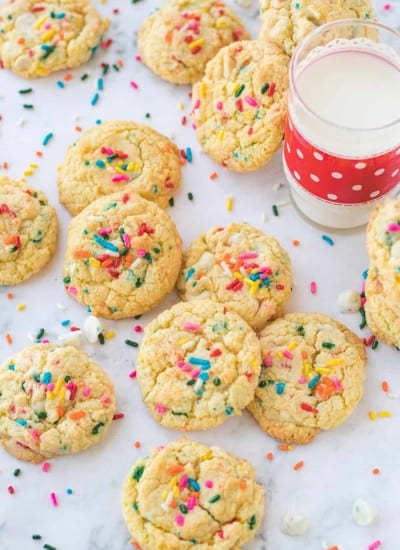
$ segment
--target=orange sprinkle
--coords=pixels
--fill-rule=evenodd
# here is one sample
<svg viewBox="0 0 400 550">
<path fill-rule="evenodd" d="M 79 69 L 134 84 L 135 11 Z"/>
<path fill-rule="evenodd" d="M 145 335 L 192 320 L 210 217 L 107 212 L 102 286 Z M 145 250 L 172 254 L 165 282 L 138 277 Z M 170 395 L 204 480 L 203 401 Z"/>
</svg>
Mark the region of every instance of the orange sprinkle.
<svg viewBox="0 0 400 550">
<path fill-rule="evenodd" d="M 6 341 L 10 346 L 13 342 L 11 335 L 8 333 L 7 332 L 5 336 Z"/>
<path fill-rule="evenodd" d="M 293 449 L 293 447 L 289 445 L 284 444 L 280 444 L 282 445 L 279 445 L 279 449 L 282 451 L 292 451 Z"/>
<path fill-rule="evenodd" d="M 381 387 L 382 385 L 382 389 L 386 394 L 389 390 L 389 385 L 387 381 L 383 381 Z"/>
<path fill-rule="evenodd" d="M 129 267 L 132 264 L 133 260 L 133 255 L 129 253 L 125 256 L 125 258 L 124 263 L 125 267 Z"/>
<path fill-rule="evenodd" d="M 14 294 L 11 292 L 8 292 L 6 296 L 8 297 L 6 298 L 10 300 L 14 298 Z"/>
<path fill-rule="evenodd" d="M 85 411 L 77 411 L 69 414 L 69 418 L 72 420 L 79 420 L 87 415 Z"/>
<path fill-rule="evenodd" d="M 77 132 L 81 132 L 82 130 L 82 128 L 80 126 L 76 126 L 75 129 Z"/>
<path fill-rule="evenodd" d="M 142 550 L 142 548 L 139 543 L 133 540 L 132 539 L 131 544 L 138 550 Z"/>
<path fill-rule="evenodd" d="M 73 77 L 74 76 L 70 73 L 67 73 L 64 77 L 64 81 L 66 82 L 70 81 Z"/>
<path fill-rule="evenodd" d="M 9 165 L 7 161 L 5 161 L 4 163 L 3 161 L 2 167 L 3 165 L 3 169 L 7 170 L 9 167 Z"/>
<path fill-rule="evenodd" d="M 140 448 L 141 446 L 141 445 L 140 441 L 135 441 L 134 444 L 135 448 Z"/>
<path fill-rule="evenodd" d="M 304 464 L 304 461 L 300 461 L 294 465 L 293 468 L 296 472 L 297 471 L 303 468 Z"/>
<path fill-rule="evenodd" d="M 172 474 L 176 474 L 182 472 L 184 469 L 184 467 L 178 464 L 174 465 L 172 465 L 167 469 L 168 473 Z"/>
<path fill-rule="evenodd" d="M 36 156 L 41 157 L 43 156 L 43 153 L 40 151 L 36 151 Z"/>
<path fill-rule="evenodd" d="M 186 164 L 186 160 L 182 158 L 181 159 L 180 157 L 179 162 L 181 166 L 185 166 Z"/>
<path fill-rule="evenodd" d="M 117 60 L 117 64 L 119 67 L 123 67 L 124 65 L 124 63 L 122 59 L 118 59 L 120 60 Z"/>
<path fill-rule="evenodd" d="M 24 37 L 20 37 L 19 39 L 18 37 L 17 43 L 19 44 L 23 44 L 25 43 L 25 39 Z"/>
<path fill-rule="evenodd" d="M 177 502 L 174 500 L 171 501 L 169 506 L 172 508 L 176 508 L 177 506 Z"/>
<path fill-rule="evenodd" d="M 85 259 L 90 257 L 91 255 L 89 251 L 78 249 L 79 250 L 75 250 L 73 255 L 75 259 Z"/>
<path fill-rule="evenodd" d="M 166 33 L 164 38 L 166 43 L 171 43 L 172 41 L 173 34 L 173 30 L 171 29 L 169 29 Z"/>
<path fill-rule="evenodd" d="M 213 180 L 217 179 L 218 178 L 218 174 L 215 172 L 214 172 L 210 175 L 210 179 Z"/>
<path fill-rule="evenodd" d="M 307 359 L 308 357 L 308 352 L 304 350 L 302 352 L 302 357 L 303 359 Z"/>
<path fill-rule="evenodd" d="M 13 245 L 15 242 L 15 237 L 11 235 L 4 238 L 4 244 L 7 245 Z"/>
<path fill-rule="evenodd" d="M 300 245 L 300 241 L 296 239 L 292 241 L 293 246 L 299 247 L 298 246 Z"/>
<path fill-rule="evenodd" d="M 378 468 L 374 468 L 372 471 L 373 474 L 376 475 L 380 474 L 380 469 Z"/>
<path fill-rule="evenodd" d="M 266 454 L 266 458 L 271 461 L 273 460 L 274 456 L 272 452 L 270 452 Z"/>
<path fill-rule="evenodd" d="M 246 480 L 245 482 L 244 480 L 240 482 L 239 487 L 243 490 L 244 490 L 248 487 L 247 486 Z"/>
<path fill-rule="evenodd" d="M 336 546 L 329 547 L 328 550 L 339 550 L 338 546 L 334 545 Z"/>
<path fill-rule="evenodd" d="M 61 407 L 57 406 L 59 407 L 56 407 L 56 411 L 59 418 L 60 418 L 65 415 L 65 410 Z"/>
<path fill-rule="evenodd" d="M 107 259 L 102 262 L 101 261 L 101 266 L 104 268 L 110 267 L 113 263 L 113 260 L 110 258 Z"/>
</svg>

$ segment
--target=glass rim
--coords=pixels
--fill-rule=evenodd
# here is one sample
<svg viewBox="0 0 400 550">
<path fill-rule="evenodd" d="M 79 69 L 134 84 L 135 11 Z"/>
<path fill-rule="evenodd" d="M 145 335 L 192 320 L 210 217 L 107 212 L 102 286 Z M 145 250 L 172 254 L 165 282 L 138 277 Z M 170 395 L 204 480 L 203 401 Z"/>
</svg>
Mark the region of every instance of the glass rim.
<svg viewBox="0 0 400 550">
<path fill-rule="evenodd" d="M 296 98 L 306 110 L 315 118 L 327 125 L 351 132 L 369 132 L 387 129 L 400 123 L 400 117 L 396 118 L 395 120 L 381 126 L 366 128 L 355 128 L 337 124 L 322 117 L 315 112 L 304 100 L 298 89 L 294 75 L 294 70 L 295 66 L 298 62 L 298 58 L 303 47 L 310 43 L 313 38 L 319 34 L 321 34 L 327 29 L 334 27 L 346 25 L 367 26 L 386 31 L 395 36 L 400 40 L 400 32 L 393 28 L 377 22 L 368 20 L 362 20 L 354 18 L 349 18 L 332 21 L 324 24 L 318 27 L 301 40 L 301 41 L 296 47 L 290 61 L 289 73 L 290 77 L 290 88 L 289 92 L 294 91 Z"/>
</svg>

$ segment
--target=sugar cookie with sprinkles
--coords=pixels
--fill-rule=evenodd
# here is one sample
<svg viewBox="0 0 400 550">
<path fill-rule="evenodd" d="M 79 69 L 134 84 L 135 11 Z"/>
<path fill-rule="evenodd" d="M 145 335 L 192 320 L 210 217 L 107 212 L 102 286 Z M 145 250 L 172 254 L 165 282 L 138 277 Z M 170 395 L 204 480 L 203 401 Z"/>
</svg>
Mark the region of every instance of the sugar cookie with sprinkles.
<svg viewBox="0 0 400 550">
<path fill-rule="evenodd" d="M 224 422 L 228 417 L 240 414 L 253 398 L 259 375 L 261 362 L 260 347 L 257 337 L 248 324 L 236 313 L 225 310 L 224 306 L 208 300 L 199 302 L 183 302 L 162 313 L 146 327 L 138 358 L 137 375 L 144 402 L 157 422 L 168 428 L 183 430 L 202 430 L 211 428 Z"/>
<path fill-rule="evenodd" d="M 29 278 L 44 267 L 49 261 L 53 254 L 57 239 L 58 225 L 56 213 L 53 207 L 49 205 L 44 193 L 5 177 L 0 177 L 0 285 L 14 285 L 22 282 Z"/>
<path fill-rule="evenodd" d="M 28 347 L 3 363 L 0 368 L 0 442 L 4 449 L 17 458 L 35 464 L 54 457 L 82 451 L 103 439 L 111 423 L 115 410 L 115 400 L 113 384 L 97 363 L 84 353 L 73 347 L 60 347 L 50 344 L 39 344 Z"/>
<path fill-rule="evenodd" d="M 138 36 L 138 47 L 144 63 L 155 73 L 164 79 L 179 84 L 188 84 L 196 82 L 203 76 L 206 64 L 222 47 L 234 41 L 250 38 L 243 24 L 230 7 L 222 2 L 211 0 L 167 0 L 160 10 L 145 19 L 141 26 Z"/>
<path fill-rule="evenodd" d="M 231 170 L 239 172 L 253 171 L 265 165 L 279 148 L 282 142 L 287 108 L 288 68 L 289 59 L 277 45 L 253 41 L 240 41 L 229 45 L 222 49 L 218 53 L 207 65 L 204 78 L 193 86 L 192 116 L 197 129 L 197 136 L 203 148 L 215 161 Z"/>
<path fill-rule="evenodd" d="M 88 61 L 98 46 L 105 26 L 94 6 L 87 0 L 6 0 L 0 8 L 0 59 L 5 67 L 28 79 L 44 77 L 55 71 L 70 68 L 75 68 Z"/>
<path fill-rule="evenodd" d="M 286 443 L 303 444 L 309 443 L 322 430 L 331 430 L 347 419 L 361 398 L 365 376 L 366 352 L 361 340 L 346 327 L 333 319 L 318 313 L 293 313 L 275 321 L 265 328 L 259 335 L 260 339 L 263 363 L 254 401 L 249 405 L 248 409 L 264 431 L 273 437 Z"/>
<path fill-rule="evenodd" d="M 355 18 L 369 20 L 376 18 L 370 0 L 337 0 L 333 1 L 309 0 L 305 1 L 281 0 L 260 0 L 260 12 L 261 28 L 258 39 L 274 43 L 281 47 L 290 55 L 299 42 L 308 34 L 320 25 L 333 21 L 350 18 Z"/>
<path fill-rule="evenodd" d="M 251 464 L 216 446 L 209 447 L 185 438 L 154 449 L 149 457 L 136 461 L 124 483 L 122 499 L 123 514 L 135 548 L 143 550 L 188 550 L 194 548 L 200 550 L 239 550 L 255 536 L 263 518 L 264 508 L 264 488 L 256 482 L 254 469 Z"/>
<path fill-rule="evenodd" d="M 240 314 L 256 331 L 261 330 L 270 319 L 281 315 L 284 305 L 290 297 L 293 283 L 289 256 L 276 239 L 245 223 L 232 223 L 227 228 L 216 227 L 201 235 L 192 242 L 184 253 L 182 269 L 177 286 L 182 299 L 190 301 L 205 299 L 214 299 Z"/>
<path fill-rule="evenodd" d="M 60 202 L 64 204 L 72 215 L 76 215 L 84 208 L 99 197 L 129 188 L 149 200 L 154 200 L 161 208 L 166 208 L 171 197 L 180 185 L 181 174 L 179 150 L 169 139 L 147 126 L 130 121 L 111 121 L 87 130 L 68 150 L 65 158 L 58 171 L 58 183 Z"/>
<path fill-rule="evenodd" d="M 70 222 L 64 266 L 64 282 L 67 293 L 79 302 L 85 305 L 93 315 L 113 319 L 132 317 L 144 313 L 160 302 L 164 296 L 172 290 L 178 276 L 181 263 L 181 238 L 171 218 L 153 202 L 144 199 L 138 195 L 127 191 L 114 193 L 98 199 L 88 206 Z"/>
</svg>

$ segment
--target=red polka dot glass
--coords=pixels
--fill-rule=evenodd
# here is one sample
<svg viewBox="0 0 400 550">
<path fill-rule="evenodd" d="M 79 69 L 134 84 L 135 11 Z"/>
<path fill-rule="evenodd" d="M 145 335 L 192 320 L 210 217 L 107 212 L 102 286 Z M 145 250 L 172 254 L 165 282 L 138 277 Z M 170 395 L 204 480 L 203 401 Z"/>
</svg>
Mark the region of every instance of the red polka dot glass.
<svg viewBox="0 0 400 550">
<path fill-rule="evenodd" d="M 356 227 L 365 223 L 375 203 L 385 196 L 398 193 L 400 185 L 400 33 L 377 23 L 350 19 L 329 23 L 318 28 L 307 36 L 296 49 L 290 64 L 289 106 L 283 150 L 283 164 L 295 204 L 308 218 L 322 225 L 340 228 Z"/>
</svg>

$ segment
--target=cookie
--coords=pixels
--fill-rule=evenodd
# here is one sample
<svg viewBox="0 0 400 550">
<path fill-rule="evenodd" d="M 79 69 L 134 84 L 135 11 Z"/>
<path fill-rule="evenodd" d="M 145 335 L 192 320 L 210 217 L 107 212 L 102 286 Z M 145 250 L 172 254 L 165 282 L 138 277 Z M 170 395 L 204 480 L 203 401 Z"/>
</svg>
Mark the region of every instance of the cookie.
<svg viewBox="0 0 400 550">
<path fill-rule="evenodd" d="M 164 296 L 172 290 L 178 276 L 181 262 L 181 240 L 174 223 L 168 215 L 154 203 L 130 192 L 118 192 L 98 199 L 88 206 L 70 222 L 64 266 L 64 282 L 67 293 L 80 303 L 86 305 L 93 315 L 113 319 L 132 317 L 144 313 L 160 302 Z"/>
<path fill-rule="evenodd" d="M 370 0 L 314 0 L 303 2 L 284 0 L 260 0 L 260 10 L 261 28 L 258 39 L 277 44 L 290 56 L 299 42 L 308 34 L 316 28 L 328 22 L 342 19 L 355 18 L 369 20 L 376 18 Z"/>
<path fill-rule="evenodd" d="M 287 108 L 288 70 L 289 59 L 276 45 L 253 41 L 241 41 L 229 45 L 222 49 L 218 53 L 207 65 L 204 78 L 193 86 L 192 116 L 196 126 L 198 138 L 203 148 L 215 161 L 233 171 L 242 172 L 255 170 L 265 165 L 279 148 L 283 138 Z"/>
<path fill-rule="evenodd" d="M 254 401 L 249 405 L 248 409 L 264 431 L 273 437 L 289 444 L 308 444 L 321 430 L 331 430 L 346 420 L 362 397 L 365 374 L 366 353 L 363 343 L 346 327 L 333 319 L 318 313 L 293 313 L 275 321 L 264 329 L 260 335 L 263 365 Z"/>
<path fill-rule="evenodd" d="M 92 128 L 83 133 L 79 140 L 70 146 L 63 162 L 58 171 L 58 185 L 60 202 L 64 204 L 72 215 L 76 215 L 88 205 L 99 197 L 129 188 L 149 200 L 154 200 L 161 208 L 166 208 L 172 195 L 180 186 L 181 175 L 179 150 L 169 139 L 147 126 L 130 121 L 111 121 Z"/>
<path fill-rule="evenodd" d="M 70 68 L 75 68 L 88 61 L 98 46 L 105 27 L 98 13 L 92 4 L 87 0 L 50 0 L 46 1 L 30 0 L 6 0 L 0 8 L 0 59 L 4 66 L 23 77 L 30 79 L 46 76 L 55 71 Z"/>
<path fill-rule="evenodd" d="M 112 420 L 115 410 L 115 400 L 113 384 L 98 364 L 85 354 L 73 347 L 60 347 L 50 344 L 38 344 L 29 347 L 16 354 L 0 366 L 0 442 L 6 451 L 18 458 L 35 464 L 54 457 L 82 451 L 103 439 Z"/>
<path fill-rule="evenodd" d="M 243 409 L 252 401 L 260 372 L 261 359 L 259 342 L 254 332 L 242 318 L 234 312 L 226 311 L 223 305 L 207 300 L 203 301 L 180 303 L 162 313 L 146 327 L 138 358 L 137 375 L 144 402 L 156 421 L 168 428 L 183 430 L 205 430 L 221 424 L 230 416 L 240 415 Z"/>
<path fill-rule="evenodd" d="M 54 208 L 50 206 L 44 193 L 5 177 L 0 177 L 0 285 L 14 285 L 20 283 L 29 278 L 44 267 L 50 259 L 55 249 L 58 229 L 57 217 Z"/>
<path fill-rule="evenodd" d="M 199 550 L 240 550 L 242 546 L 254 538 L 262 520 L 264 509 L 264 488 L 255 481 L 255 471 L 249 462 L 238 458 L 216 446 L 210 447 L 187 439 L 183 438 L 164 447 L 159 447 L 153 450 L 150 456 L 136 461 L 124 483 L 122 499 L 123 514 L 129 531 L 133 538 L 132 543 L 134 547 L 143 550 L 187 550 L 195 548 Z"/>
<path fill-rule="evenodd" d="M 182 299 L 192 301 L 208 298 L 216 300 L 239 314 L 257 331 L 261 330 L 269 320 L 281 314 L 284 305 L 291 295 L 292 279 L 290 260 L 289 256 L 276 239 L 245 223 L 233 223 L 225 228 L 214 228 L 196 238 L 184 253 L 182 268 L 177 287 Z"/>
<path fill-rule="evenodd" d="M 250 38 L 243 24 L 233 11 L 226 4 L 212 0 L 167 0 L 159 10 L 145 19 L 139 30 L 138 39 L 138 47 L 144 63 L 155 73 L 164 79 L 177 84 L 188 84 L 196 82 L 203 76 L 206 64 L 224 46 L 234 41 Z"/>
</svg>

